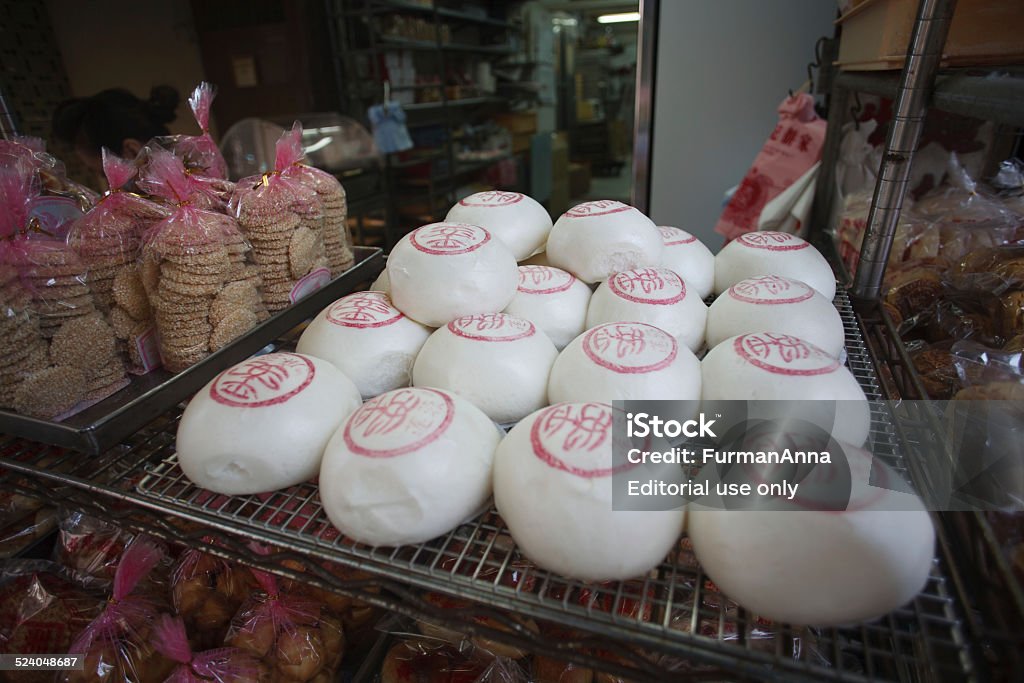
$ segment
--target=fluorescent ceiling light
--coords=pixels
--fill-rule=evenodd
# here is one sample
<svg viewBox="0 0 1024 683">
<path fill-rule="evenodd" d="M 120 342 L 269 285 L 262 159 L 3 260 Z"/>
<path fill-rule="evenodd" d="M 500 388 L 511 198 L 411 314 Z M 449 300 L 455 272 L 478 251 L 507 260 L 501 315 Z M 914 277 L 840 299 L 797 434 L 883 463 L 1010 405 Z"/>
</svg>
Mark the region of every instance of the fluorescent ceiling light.
<svg viewBox="0 0 1024 683">
<path fill-rule="evenodd" d="M 641 16 L 639 12 L 629 12 L 625 13 L 621 13 L 601 15 L 597 18 L 597 22 L 601 24 L 605 24 L 631 22 L 635 22 L 640 20 Z"/>
</svg>

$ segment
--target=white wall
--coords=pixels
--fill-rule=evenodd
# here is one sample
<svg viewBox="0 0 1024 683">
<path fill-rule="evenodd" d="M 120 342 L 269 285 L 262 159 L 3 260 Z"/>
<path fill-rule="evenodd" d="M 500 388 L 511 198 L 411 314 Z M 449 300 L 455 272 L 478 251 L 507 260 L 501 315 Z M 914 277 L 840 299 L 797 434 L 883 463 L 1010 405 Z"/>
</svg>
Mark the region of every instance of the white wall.
<svg viewBox="0 0 1024 683">
<path fill-rule="evenodd" d="M 777 122 L 776 108 L 790 88 L 797 89 L 806 79 L 806 64 L 813 60 L 814 44 L 820 35 L 832 36 L 836 3 L 822 0 L 661 0 L 656 74 L 651 191 L 651 217 L 659 224 L 674 225 L 692 232 L 716 252 L 724 240 L 712 231 L 721 211 L 722 193 L 739 182 Z"/>
</svg>

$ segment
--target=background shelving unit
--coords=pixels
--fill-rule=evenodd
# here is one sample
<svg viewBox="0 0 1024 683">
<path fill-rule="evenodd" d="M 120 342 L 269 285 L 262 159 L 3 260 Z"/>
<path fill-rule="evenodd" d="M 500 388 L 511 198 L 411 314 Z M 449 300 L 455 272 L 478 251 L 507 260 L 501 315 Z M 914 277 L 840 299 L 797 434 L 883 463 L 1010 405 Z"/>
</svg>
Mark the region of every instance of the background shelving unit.
<svg viewBox="0 0 1024 683">
<path fill-rule="evenodd" d="M 837 246 L 823 229 L 834 226 L 838 193 L 834 175 L 842 130 L 857 92 L 895 100 L 903 86 L 927 90 L 927 108 L 996 123 L 996 140 L 1013 155 L 1019 155 L 1024 124 L 1024 66 L 1015 65 L 941 69 L 929 76 L 921 61 L 937 55 L 926 50 L 914 53 L 914 71 L 905 65 L 903 72 L 839 71 L 835 75 L 830 92 L 828 129 L 812 214 L 812 225 L 819 228 L 814 240 L 823 251 L 832 255 L 839 274 L 850 284 L 854 279 L 837 256 Z M 996 515 L 983 512 L 943 512 L 936 516 L 961 580 L 969 627 L 979 650 L 997 672 L 997 680 L 1021 680 L 1024 676 L 1024 587 L 1004 553 L 992 525 Z M 856 300 L 856 315 L 879 376 L 884 398 L 902 402 L 896 423 L 902 443 L 922 454 L 944 453 L 951 460 L 956 457 L 942 437 L 941 405 L 932 404 L 895 326 L 877 297 Z M 948 11 L 951 16 L 954 3 L 921 2 L 922 10 Z M 887 159 L 894 154 L 888 142 L 883 156 Z M 885 184 L 893 182 L 882 170 Z"/>
<path fill-rule="evenodd" d="M 490 120 L 492 114 L 510 109 L 514 101 L 528 99 L 529 94 L 502 89 L 494 93 L 468 91 L 467 96 L 458 96 L 460 87 L 447 83 L 453 66 L 485 61 L 493 65 L 518 53 L 520 27 L 504 18 L 516 5 L 512 3 L 481 3 L 487 14 L 433 3 L 421 3 L 398 0 L 327 0 L 333 58 L 343 110 L 364 121 L 368 107 L 384 102 L 383 82 L 387 79 L 386 55 L 410 51 L 416 56 L 417 75 L 433 79 L 431 83 L 391 85 L 392 99 L 399 97 L 398 93 L 415 93 L 403 107 L 413 141 L 432 138 L 432 145 L 386 156 L 386 172 L 390 209 L 382 246 L 389 247 L 407 231 L 424 223 L 442 219 L 455 200 L 458 187 L 500 162 L 519 156 L 509 152 L 484 161 L 465 162 L 458 160 L 456 132 L 462 124 Z M 418 19 L 429 23 L 433 34 L 430 39 L 388 35 L 381 30 L 386 17 Z M 421 96 L 426 92 L 437 99 L 426 100 Z"/>
</svg>

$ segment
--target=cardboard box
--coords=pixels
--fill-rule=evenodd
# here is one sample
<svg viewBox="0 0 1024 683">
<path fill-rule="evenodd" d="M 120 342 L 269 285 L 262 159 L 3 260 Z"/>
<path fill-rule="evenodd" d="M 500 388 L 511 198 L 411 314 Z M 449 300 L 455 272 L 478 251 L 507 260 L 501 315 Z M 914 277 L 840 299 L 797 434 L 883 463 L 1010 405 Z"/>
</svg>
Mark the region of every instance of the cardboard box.
<svg viewBox="0 0 1024 683">
<path fill-rule="evenodd" d="M 506 128 L 513 134 L 531 134 L 537 132 L 537 115 L 536 111 L 530 110 L 530 111 L 501 113 L 494 116 L 494 120 L 500 125 Z"/>
<path fill-rule="evenodd" d="M 579 163 L 569 163 L 569 196 L 574 199 L 584 197 L 589 193 L 591 184 L 591 173 L 589 164 Z"/>
<path fill-rule="evenodd" d="M 1020 0 L 958 0 L 943 53 L 942 66 L 948 66 L 1024 63 L 1024 3 Z M 842 28 L 837 64 L 844 70 L 882 70 L 902 68 L 914 23 L 918 4 L 916 0 L 863 0 L 836 21 Z"/>
<path fill-rule="evenodd" d="M 512 135 L 512 141 L 511 150 L 513 154 L 516 154 L 529 151 L 531 147 L 531 142 L 533 137 L 533 133 L 516 133 Z"/>
</svg>

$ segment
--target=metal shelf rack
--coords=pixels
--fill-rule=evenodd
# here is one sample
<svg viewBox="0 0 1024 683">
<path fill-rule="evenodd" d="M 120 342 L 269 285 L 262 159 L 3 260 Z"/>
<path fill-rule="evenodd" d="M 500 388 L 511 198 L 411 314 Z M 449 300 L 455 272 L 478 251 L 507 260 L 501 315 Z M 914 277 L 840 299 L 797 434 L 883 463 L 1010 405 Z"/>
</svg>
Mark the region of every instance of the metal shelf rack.
<svg viewBox="0 0 1024 683">
<path fill-rule="evenodd" d="M 441 144 L 450 169 L 455 169 L 464 178 L 471 175 L 466 166 L 458 164 L 453 133 L 461 122 L 485 119 L 494 107 L 509 104 L 509 98 L 492 95 L 477 97 L 452 97 L 445 84 L 452 62 L 460 63 L 467 60 L 500 60 L 517 54 L 515 38 L 521 29 L 518 25 L 503 18 L 480 14 L 434 3 L 421 3 L 404 0 L 325 0 L 338 89 L 343 98 L 339 108 L 363 120 L 368 107 L 383 102 L 385 74 L 385 53 L 409 50 L 427 57 L 428 70 L 423 73 L 437 77 L 437 84 L 397 86 L 393 91 L 437 89 L 439 100 L 404 105 L 409 131 L 431 127 L 443 127 L 446 138 Z M 388 213 L 384 247 L 389 250 L 412 226 L 403 220 L 394 200 L 407 197 L 403 187 L 409 165 L 387 154 L 386 159 L 387 193 L 393 209 Z M 430 181 L 420 195 L 430 219 L 441 220 L 456 199 L 456 184 Z M 417 17 L 433 25 L 433 38 L 426 35 L 413 38 L 381 34 L 376 22 L 389 15 Z M 467 30 L 477 35 L 448 40 L 443 34 L 442 25 Z M 507 3 L 487 3 L 488 11 L 506 15 L 513 7 Z M 471 169 L 481 172 L 501 160 L 496 159 Z"/>
<path fill-rule="evenodd" d="M 811 223 L 821 229 L 832 224 L 837 194 L 834 175 L 842 128 L 852 93 L 861 92 L 893 99 L 896 114 L 887 140 L 864 241 L 863 257 L 852 288 L 861 296 L 855 308 L 869 351 L 875 361 L 885 398 L 903 401 L 897 426 L 906 448 L 924 453 L 947 453 L 938 407 L 923 400 L 929 398 L 894 326 L 878 300 L 893 231 L 905 190 L 905 173 L 911 164 L 921 124 L 928 108 L 989 120 L 1001 126 L 1024 128 L 1024 68 L 1016 66 L 938 70 L 946 34 L 956 0 L 921 0 L 905 66 L 901 72 L 839 72 L 831 87 L 829 127 L 822 155 L 822 174 L 818 181 Z M 988 515 L 980 512 L 946 512 L 937 516 L 956 563 L 967 607 L 968 625 L 985 657 L 1006 681 L 1024 678 L 1024 588 L 1004 555 Z M 836 249 L 830 242 L 826 251 Z"/>
<path fill-rule="evenodd" d="M 538 569 L 522 558 L 492 507 L 442 538 L 416 546 L 377 548 L 353 544 L 333 530 L 322 511 L 314 484 L 306 484 L 268 495 L 224 497 L 198 489 L 184 478 L 175 458 L 174 437 L 180 410 L 166 413 L 122 445 L 89 462 L 63 450 L 0 436 L 0 484 L 30 495 L 46 497 L 139 530 L 200 547 L 234 560 L 362 598 L 392 611 L 525 647 L 533 652 L 559 657 L 633 680 L 882 681 L 986 681 L 985 661 L 977 649 L 963 584 L 940 526 L 940 550 L 925 590 L 908 605 L 875 622 L 844 629 L 820 629 L 768 623 L 725 599 L 703 573 L 684 538 L 677 551 L 644 579 L 587 586 Z M 871 399 L 882 398 L 882 390 L 857 319 L 844 293 L 836 301 L 847 332 L 847 363 Z M 899 433 L 883 403 L 874 403 L 873 430 L 877 452 L 891 465 L 906 472 L 909 454 L 901 450 Z M 569 638 L 545 638 L 523 627 L 511 614 L 574 629 Z M 468 600 L 458 609 L 439 609 L 422 599 L 425 590 Z M 265 557 L 251 553 L 246 544 L 252 541 L 268 544 L 276 550 Z M 478 621 L 480 615 L 492 616 L 502 626 L 491 629 Z M 318 565 L 321 559 L 333 563 L 335 572 Z M 307 570 L 298 576 L 295 561 Z"/>
</svg>

